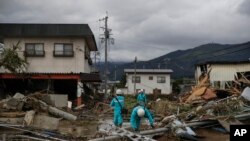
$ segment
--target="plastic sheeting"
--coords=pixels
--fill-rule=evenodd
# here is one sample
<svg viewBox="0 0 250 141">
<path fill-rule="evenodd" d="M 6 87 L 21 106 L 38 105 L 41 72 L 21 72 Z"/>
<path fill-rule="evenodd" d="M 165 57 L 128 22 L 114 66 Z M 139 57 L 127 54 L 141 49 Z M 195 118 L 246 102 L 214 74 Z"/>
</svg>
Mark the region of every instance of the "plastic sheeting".
<svg viewBox="0 0 250 141">
<path fill-rule="evenodd" d="M 249 101 L 250 101 L 250 88 L 248 87 L 246 87 L 243 91 L 241 95 L 243 97 Z"/>
</svg>

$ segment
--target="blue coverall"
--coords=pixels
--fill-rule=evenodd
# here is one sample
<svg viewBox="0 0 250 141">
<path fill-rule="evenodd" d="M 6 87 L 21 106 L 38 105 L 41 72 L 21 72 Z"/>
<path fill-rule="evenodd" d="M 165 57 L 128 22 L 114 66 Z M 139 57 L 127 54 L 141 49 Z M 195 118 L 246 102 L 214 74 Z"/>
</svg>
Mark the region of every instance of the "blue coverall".
<svg viewBox="0 0 250 141">
<path fill-rule="evenodd" d="M 121 115 L 121 110 L 124 106 L 124 97 L 122 96 L 116 96 L 116 98 L 113 98 L 110 104 L 110 106 L 114 108 L 114 117 L 113 121 L 116 127 L 117 126 L 121 126 L 123 122 L 122 113 Z M 116 99 L 117 98 L 119 100 L 120 104 L 118 102 Z M 121 106 L 119 105 L 121 104 Z"/>
<path fill-rule="evenodd" d="M 135 107 L 132 111 L 130 119 L 130 123 L 132 128 L 136 131 L 138 131 L 140 127 L 141 116 L 140 118 L 137 114 L 137 112 L 139 108 L 143 108 L 145 110 L 145 114 L 144 116 L 146 119 L 147 117 L 149 121 L 151 126 L 153 126 L 154 121 L 153 117 L 148 109 L 142 106 L 139 106 Z"/>
<path fill-rule="evenodd" d="M 140 92 L 137 97 L 137 103 L 142 106 L 145 106 L 146 102 L 146 95 L 142 92 Z"/>
</svg>

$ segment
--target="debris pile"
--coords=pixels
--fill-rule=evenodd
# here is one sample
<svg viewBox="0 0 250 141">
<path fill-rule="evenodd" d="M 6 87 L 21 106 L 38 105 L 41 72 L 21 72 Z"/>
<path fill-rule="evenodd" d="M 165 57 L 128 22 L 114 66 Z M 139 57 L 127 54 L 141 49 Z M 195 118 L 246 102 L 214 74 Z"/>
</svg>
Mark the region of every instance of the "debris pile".
<svg viewBox="0 0 250 141">
<path fill-rule="evenodd" d="M 64 95 L 60 96 L 62 99 L 58 100 L 59 104 L 58 102 L 53 100 L 58 95 L 36 93 L 25 96 L 20 93 L 16 93 L 13 97 L 9 97 L 0 101 L 0 127 L 12 130 L 12 129 L 17 130 L 20 137 L 12 136 L 17 133 L 10 133 L 6 138 L 8 141 L 9 137 L 14 137 L 11 139 L 20 138 L 28 138 L 34 138 L 42 140 L 66 140 L 76 138 L 80 138 L 84 140 L 87 135 L 82 133 L 87 130 L 82 124 L 87 124 L 79 121 L 78 112 L 74 112 L 64 104 Z M 85 106 L 83 105 L 79 106 L 75 108 L 80 109 Z M 94 130 L 96 130 L 96 123 L 93 123 Z M 25 135 L 29 132 L 29 136 Z"/>
<path fill-rule="evenodd" d="M 196 135 L 192 129 L 199 127 L 215 128 L 221 132 L 228 133 L 230 130 L 230 124 L 244 124 L 244 122 L 248 123 L 250 119 L 250 81 L 245 77 L 240 78 L 240 80 L 235 80 L 235 84 L 226 90 L 221 90 L 213 88 L 209 84 L 209 70 L 201 79 L 200 83 L 192 88 L 192 91 L 180 97 L 180 101 L 171 102 L 169 101 L 156 101 L 153 108 L 156 114 L 164 115 L 160 123 L 158 123 L 158 127 L 168 128 L 175 135 L 182 138 L 186 138 L 192 140 L 197 140 Z"/>
</svg>

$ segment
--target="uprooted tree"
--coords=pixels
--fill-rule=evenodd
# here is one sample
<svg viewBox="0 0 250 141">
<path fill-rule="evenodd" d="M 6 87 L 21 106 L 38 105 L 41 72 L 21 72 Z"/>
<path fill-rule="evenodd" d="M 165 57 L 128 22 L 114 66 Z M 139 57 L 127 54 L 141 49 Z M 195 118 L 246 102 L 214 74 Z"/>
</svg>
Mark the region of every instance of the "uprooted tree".
<svg viewBox="0 0 250 141">
<path fill-rule="evenodd" d="M 20 45 L 19 47 L 20 42 L 20 40 L 16 45 L 12 45 L 14 46 L 9 48 L 4 48 L 3 52 L 2 53 L 0 56 L 1 56 L 0 61 L 0 67 L 2 67 L 8 70 L 13 73 L 17 73 L 24 72 L 26 67 L 27 67 L 28 64 L 27 61 L 19 56 L 18 57 L 18 52 L 16 51 L 20 50 Z"/>
</svg>

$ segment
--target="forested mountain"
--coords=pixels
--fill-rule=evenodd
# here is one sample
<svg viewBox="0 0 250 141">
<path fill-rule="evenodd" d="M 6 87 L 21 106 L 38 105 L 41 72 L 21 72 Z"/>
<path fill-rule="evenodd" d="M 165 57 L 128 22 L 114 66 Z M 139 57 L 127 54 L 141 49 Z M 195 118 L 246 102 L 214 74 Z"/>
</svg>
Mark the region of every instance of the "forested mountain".
<svg viewBox="0 0 250 141">
<path fill-rule="evenodd" d="M 137 62 L 137 68 L 154 69 L 159 69 L 157 68 L 166 69 L 171 69 L 174 71 L 171 78 L 190 77 L 194 77 L 194 72 L 195 64 L 210 61 L 245 61 L 250 59 L 250 42 L 239 44 L 220 44 L 212 43 L 199 46 L 191 49 L 183 50 L 178 50 L 156 58 L 146 61 Z M 122 63 L 121 61 L 116 63 L 108 63 L 109 69 L 109 79 L 114 81 L 115 75 L 116 71 L 116 80 L 120 80 L 121 77 L 125 68 L 134 68 L 134 62 Z M 98 64 L 101 74 L 103 74 L 104 68 L 104 63 Z"/>
</svg>

